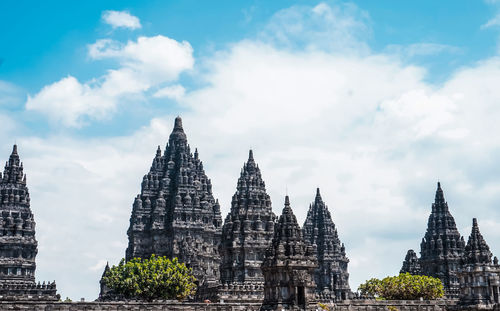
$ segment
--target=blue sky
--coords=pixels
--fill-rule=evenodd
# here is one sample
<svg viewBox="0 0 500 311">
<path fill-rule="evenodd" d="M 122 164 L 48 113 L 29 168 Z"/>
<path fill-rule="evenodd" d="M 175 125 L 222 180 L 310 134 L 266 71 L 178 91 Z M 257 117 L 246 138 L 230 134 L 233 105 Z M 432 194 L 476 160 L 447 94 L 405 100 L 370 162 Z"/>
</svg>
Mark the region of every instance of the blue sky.
<svg viewBox="0 0 500 311">
<path fill-rule="evenodd" d="M 191 146 L 197 146 L 225 218 L 241 167 L 251 147 L 265 179 L 275 213 L 280 213 L 286 188 L 301 223 L 318 186 L 331 211 L 350 260 L 351 288 L 369 278 L 398 273 L 407 248 L 418 250 L 434 195 L 436 180 L 440 180 L 462 236 L 469 236 L 472 216 L 478 218 L 480 227 L 495 254 L 499 254 L 500 188 L 498 121 L 500 114 L 500 59 L 499 51 L 500 3 L 496 1 L 275 1 L 105 1 L 84 2 L 48 1 L 41 4 L 13 1 L 0 3 L 0 142 L 0 154 L 7 160 L 12 143 L 17 142 L 28 178 L 39 243 L 37 279 L 56 280 L 62 297 L 94 299 L 98 292 L 98 281 L 106 260 L 116 264 L 124 254 L 131 205 L 158 145 L 165 146 L 175 116 L 181 114 Z"/>
</svg>

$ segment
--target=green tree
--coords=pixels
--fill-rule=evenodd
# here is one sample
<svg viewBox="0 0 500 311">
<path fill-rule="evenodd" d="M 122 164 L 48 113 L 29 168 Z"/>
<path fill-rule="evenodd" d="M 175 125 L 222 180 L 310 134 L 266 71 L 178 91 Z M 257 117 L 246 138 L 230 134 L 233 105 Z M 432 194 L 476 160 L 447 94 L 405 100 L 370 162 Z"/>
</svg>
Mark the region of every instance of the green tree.
<svg viewBox="0 0 500 311">
<path fill-rule="evenodd" d="M 411 300 L 423 298 L 424 299 L 436 299 L 444 296 L 444 290 L 443 285 L 440 279 L 428 276 L 420 275 L 412 275 L 408 273 L 405 273 L 398 276 L 388 277 L 381 280 L 373 278 L 360 285 L 358 289 L 362 295 L 368 295 L 389 300 Z"/>
<path fill-rule="evenodd" d="M 126 262 L 123 258 L 117 266 L 113 266 L 106 274 L 103 278 L 104 283 L 117 294 L 122 295 L 126 298 L 136 298 L 145 300 L 162 299 L 176 299 L 181 300 L 194 293 L 196 286 L 196 280 L 192 273 L 192 269 L 187 267 L 184 263 L 179 262 L 177 258 L 171 260 L 164 257 L 158 257 L 153 254 L 149 259 L 134 258 Z"/>
</svg>

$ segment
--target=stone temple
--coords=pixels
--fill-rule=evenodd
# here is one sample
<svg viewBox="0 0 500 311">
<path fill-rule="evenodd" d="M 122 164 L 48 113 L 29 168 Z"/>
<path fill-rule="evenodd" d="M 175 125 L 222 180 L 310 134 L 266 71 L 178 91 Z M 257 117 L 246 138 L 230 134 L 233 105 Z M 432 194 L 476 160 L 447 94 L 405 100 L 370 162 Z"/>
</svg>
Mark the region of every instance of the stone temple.
<svg viewBox="0 0 500 311">
<path fill-rule="evenodd" d="M 226 301 L 237 300 L 262 300 L 264 279 L 261 269 L 261 265 L 264 259 L 265 251 L 269 246 L 273 237 L 276 217 L 272 210 L 270 197 L 266 192 L 265 184 L 262 178 L 260 170 L 254 159 L 252 150 L 250 150 L 248 160 L 244 165 L 237 183 L 237 189 L 232 199 L 230 211 L 226 218 L 222 231 L 222 240 L 220 251 L 222 261 L 220 268 L 222 288 L 220 294 L 222 299 Z"/>
<path fill-rule="evenodd" d="M 197 150 L 191 153 L 182 125 L 182 119 L 178 116 L 163 155 L 159 146 L 153 161 L 150 171 L 144 176 L 141 186 L 141 192 L 135 199 L 130 220 L 130 226 L 127 233 L 129 240 L 128 247 L 126 251 L 126 260 L 136 257 L 147 258 L 154 254 L 171 258 L 176 257 L 193 269 L 200 286 L 212 288 L 218 284 L 220 263 L 219 248 L 222 230 L 222 222 L 219 203 L 213 198 L 211 181 L 206 175 Z"/>
<path fill-rule="evenodd" d="M 435 201 L 432 205 L 432 210 L 428 220 L 428 225 L 427 230 L 421 244 L 421 256 L 416 263 L 411 249 L 400 272 L 408 272 L 416 274 L 421 274 L 440 278 L 444 285 L 446 296 L 450 298 L 457 298 L 460 290 L 459 285 L 459 280 L 456 273 L 460 269 L 465 247 L 465 241 L 458 231 L 454 219 L 449 210 L 447 202 L 445 200 L 443 191 L 439 182 L 438 183 L 435 197 Z"/>
<path fill-rule="evenodd" d="M 480 232 L 476 217 L 474 218 L 471 233 L 467 243 L 462 261 L 462 266 L 457 273 L 460 280 L 460 303 L 464 305 L 492 305 L 496 303 L 500 303 L 500 268 L 497 256 L 492 260 L 492 254 L 489 247 Z"/>
<path fill-rule="evenodd" d="M 36 257 L 38 244 L 35 235 L 35 225 L 34 216 L 30 208 L 30 198 L 25 175 L 23 171 L 23 165 L 18 154 L 16 145 L 14 145 L 12 152 L 5 166 L 4 172 L 0 174 L 0 296 L 0 300 L 57 300 L 55 281 L 41 284 L 35 282 Z"/>
<path fill-rule="evenodd" d="M 341 242 L 338 236 L 337 230 L 333 222 L 328 208 L 322 199 L 318 187 L 314 201 L 310 206 L 303 228 L 304 239 L 311 245 L 314 245 L 317 249 L 317 253 L 318 267 L 315 271 L 315 280 L 319 296 L 324 300 L 344 300 L 348 298 L 351 293 L 348 280 L 349 276 L 347 269 L 349 260 L 346 256 L 345 247 Z"/>
<path fill-rule="evenodd" d="M 307 309 L 307 305 L 314 306 L 316 301 L 316 285 L 314 281 L 314 274 L 315 270 L 318 266 L 315 250 L 303 237 L 302 231 L 292 210 L 290 204 L 289 197 L 286 195 L 284 208 L 276 226 L 272 243 L 266 251 L 265 259 L 262 265 L 262 269 L 265 281 L 264 290 L 264 299 L 261 310 L 285 310 Z"/>
</svg>

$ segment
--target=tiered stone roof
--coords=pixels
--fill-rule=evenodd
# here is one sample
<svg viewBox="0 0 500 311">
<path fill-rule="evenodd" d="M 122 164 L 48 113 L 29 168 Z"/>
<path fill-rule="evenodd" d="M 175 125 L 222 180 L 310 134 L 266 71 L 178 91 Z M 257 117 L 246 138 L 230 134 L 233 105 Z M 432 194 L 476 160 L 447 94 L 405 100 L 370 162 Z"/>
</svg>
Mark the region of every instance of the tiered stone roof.
<svg viewBox="0 0 500 311">
<path fill-rule="evenodd" d="M 464 259 L 464 264 L 490 264 L 492 261 L 492 254 L 489 247 L 480 232 L 476 218 L 473 218 L 473 223 L 472 230 L 465 248 Z"/>
<path fill-rule="evenodd" d="M 435 201 L 432 205 L 432 211 L 429 217 L 427 230 L 421 244 L 421 253 L 420 264 L 422 274 L 440 278 L 445 288 L 447 297 L 458 297 L 459 281 L 456 275 L 456 271 L 460 268 L 461 260 L 464 253 L 465 243 L 463 238 L 458 231 L 453 217 L 450 212 L 441 187 L 440 183 L 438 182 L 437 190 L 435 196 Z"/>
<path fill-rule="evenodd" d="M 409 273 L 413 275 L 418 275 L 421 273 L 421 269 L 419 261 L 417 255 L 413 249 L 409 249 L 407 253 L 404 260 L 402 268 L 401 267 L 400 273 Z"/>
<path fill-rule="evenodd" d="M 194 274 L 200 284 L 208 282 L 215 283 L 219 281 L 219 273 L 220 257 L 218 251 L 221 235 L 222 222 L 219 203 L 213 198 L 211 180 L 206 176 L 197 150 L 192 154 L 183 129 L 181 117 L 177 117 L 171 134 L 163 155 L 159 146 L 154 158 L 150 171 L 144 176 L 140 194 L 136 197 L 133 207 L 128 231 L 129 243 L 126 253 L 126 260 L 136 257 L 145 258 L 153 254 L 170 257 L 178 257 L 180 261 L 184 262 L 193 268 Z"/>
<path fill-rule="evenodd" d="M 0 295 L 2 300 L 22 299 L 18 296 L 27 296 L 23 298 L 50 300 L 56 299 L 56 286 L 55 282 L 40 285 L 35 283 L 35 276 L 37 248 L 38 243 L 35 237 L 35 225 L 34 216 L 30 208 L 30 198 L 25 175 L 23 171 L 23 164 L 20 160 L 16 145 L 14 145 L 12 152 L 5 166 L 4 172 L 0 174 Z"/>
<path fill-rule="evenodd" d="M 306 304 L 314 304 L 315 298 L 315 292 L 314 271 L 318 266 L 314 248 L 304 240 L 301 229 L 293 212 L 290 205 L 289 197 L 286 195 L 284 208 L 276 226 L 272 243 L 267 250 L 265 259 L 262 266 L 265 281 L 264 288 L 265 295 L 262 310 L 276 310 L 282 308 L 290 309 L 299 308 L 304 308 Z"/>
<path fill-rule="evenodd" d="M 322 199 L 319 188 L 317 188 L 316 196 L 314 201 L 310 206 L 303 228 L 304 239 L 311 245 L 315 246 L 317 250 L 318 267 L 315 272 L 315 280 L 318 293 L 326 299 L 335 299 L 340 300 L 348 298 L 350 294 L 350 289 L 348 281 L 349 276 L 347 269 L 349 260 L 346 255 L 344 244 L 339 239 L 336 227 L 327 206 Z"/>
<path fill-rule="evenodd" d="M 222 260 L 221 269 L 221 280 L 223 284 L 238 283 L 243 283 L 247 284 L 254 283 L 262 285 L 264 280 L 261 269 L 261 265 L 264 258 L 265 251 L 272 241 L 276 217 L 272 210 L 270 198 L 266 191 L 265 184 L 262 178 L 260 170 L 254 159 L 252 150 L 250 150 L 248 160 L 243 166 L 240 177 L 237 183 L 237 189 L 232 198 L 231 209 L 225 220 L 222 231 L 221 256 Z"/>
</svg>

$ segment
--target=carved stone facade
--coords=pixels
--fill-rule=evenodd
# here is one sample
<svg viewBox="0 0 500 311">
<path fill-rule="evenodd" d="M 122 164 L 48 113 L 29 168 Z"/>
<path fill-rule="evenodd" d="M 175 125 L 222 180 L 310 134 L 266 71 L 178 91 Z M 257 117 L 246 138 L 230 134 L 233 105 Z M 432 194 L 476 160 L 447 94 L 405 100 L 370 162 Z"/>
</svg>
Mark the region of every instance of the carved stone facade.
<svg viewBox="0 0 500 311">
<path fill-rule="evenodd" d="M 417 255 L 413 249 L 409 249 L 407 253 L 404 260 L 403 265 L 400 271 L 400 273 L 409 273 L 413 275 L 417 275 L 421 274 L 421 270 L 419 260 Z"/>
<path fill-rule="evenodd" d="M 315 294 L 316 285 L 314 281 L 314 271 L 318 266 L 315 251 L 312 246 L 305 241 L 302 235 L 302 231 L 290 206 L 289 197 L 285 197 L 285 206 L 276 226 L 272 243 L 266 251 L 266 256 L 262 266 L 265 281 L 264 288 L 264 300 L 261 310 L 301 310 L 306 309 L 310 306 L 315 306 L 316 299 Z"/>
<path fill-rule="evenodd" d="M 192 154 L 183 129 L 181 117 L 176 117 L 174 127 L 163 155 L 159 146 L 150 170 L 143 178 L 141 192 L 136 198 L 133 206 L 128 233 L 129 243 L 126 252 L 126 260 L 136 257 L 146 258 L 153 254 L 171 258 L 176 257 L 193 269 L 195 275 L 200 285 L 215 287 L 219 281 L 219 274 L 220 258 L 218 250 L 221 238 L 222 221 L 219 204 L 212 195 L 212 185 L 205 173 L 197 150 Z"/>
<path fill-rule="evenodd" d="M 266 191 L 259 167 L 254 161 L 252 149 L 250 150 L 248 160 L 244 165 L 237 183 L 237 189 L 232 199 L 231 209 L 225 220 L 222 232 L 222 240 L 220 251 L 222 263 L 220 267 L 221 281 L 224 285 L 221 289 L 221 296 L 228 300 L 254 299 L 258 301 L 263 299 L 263 287 L 264 279 L 261 269 L 261 265 L 264 259 L 265 251 L 269 246 L 273 237 L 276 217 L 272 210 L 270 198 Z"/>
<path fill-rule="evenodd" d="M 492 305 L 500 302 L 499 298 L 500 294 L 500 267 L 498 263 L 498 259 L 495 257 L 492 264 L 492 254 L 489 247 L 480 232 L 477 221 L 474 217 L 473 222 L 472 230 L 465 248 L 465 253 L 463 259 L 463 265 L 458 273 L 460 280 L 460 303 L 463 305 Z"/>
<path fill-rule="evenodd" d="M 349 260 L 346 256 L 344 244 L 339 239 L 336 227 L 332 220 L 330 212 L 321 197 L 319 187 L 314 201 L 310 206 L 303 228 L 304 239 L 311 245 L 315 246 L 317 253 L 318 267 L 315 271 L 314 275 L 318 296 L 323 300 L 343 300 L 348 299 L 351 293 L 348 280 L 349 276 L 347 269 Z"/>
<path fill-rule="evenodd" d="M 445 289 L 445 293 L 448 298 L 458 298 L 459 294 L 459 280 L 456 273 L 460 268 L 465 246 L 465 241 L 458 231 L 453 217 L 450 212 L 440 184 L 438 181 L 435 197 L 435 201 L 432 205 L 432 211 L 429 217 L 427 230 L 421 244 L 421 256 L 418 261 L 420 266 L 420 274 L 436 277 L 442 280 Z M 402 269 L 406 271 L 405 265 Z"/>
<path fill-rule="evenodd" d="M 0 300 L 16 300 L 23 299 L 46 300 L 56 300 L 56 286 L 55 282 L 35 284 L 35 276 L 37 248 L 38 243 L 35 238 L 35 220 L 30 208 L 30 197 L 26 182 L 26 176 L 23 172 L 23 165 L 18 154 L 16 145 L 14 145 L 13 150 L 5 166 L 4 172 L 0 174 Z"/>
</svg>

